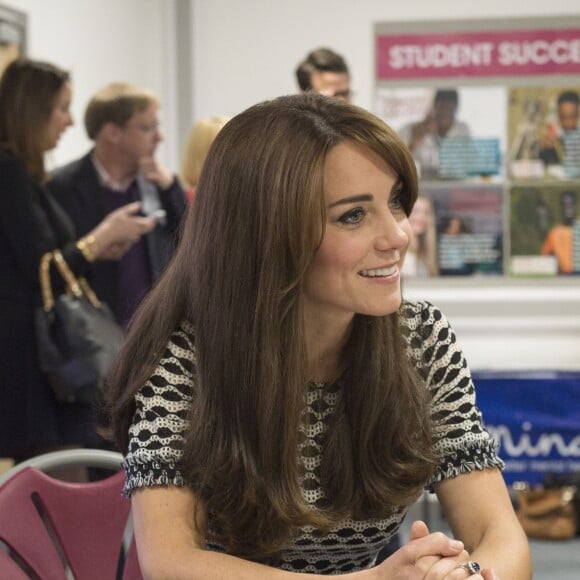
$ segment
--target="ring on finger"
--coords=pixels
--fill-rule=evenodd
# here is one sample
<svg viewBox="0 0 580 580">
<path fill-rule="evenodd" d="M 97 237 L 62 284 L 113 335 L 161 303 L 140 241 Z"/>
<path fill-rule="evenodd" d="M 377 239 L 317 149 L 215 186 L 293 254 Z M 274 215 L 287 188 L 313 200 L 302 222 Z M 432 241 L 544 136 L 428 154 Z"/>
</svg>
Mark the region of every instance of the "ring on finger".
<svg viewBox="0 0 580 580">
<path fill-rule="evenodd" d="M 465 570 L 471 575 L 477 574 L 481 569 L 480 565 L 475 561 L 468 561 L 468 562 L 460 565 L 459 568 L 461 568 Z"/>
</svg>

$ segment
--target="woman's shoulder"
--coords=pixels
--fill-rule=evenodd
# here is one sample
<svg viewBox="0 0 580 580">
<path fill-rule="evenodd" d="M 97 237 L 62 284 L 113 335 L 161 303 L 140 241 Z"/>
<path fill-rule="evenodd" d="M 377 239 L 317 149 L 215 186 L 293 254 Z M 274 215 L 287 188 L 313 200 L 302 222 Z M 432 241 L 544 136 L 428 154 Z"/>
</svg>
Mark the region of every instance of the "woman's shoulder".
<svg viewBox="0 0 580 580">
<path fill-rule="evenodd" d="M 414 351 L 417 356 L 421 355 L 429 349 L 438 345 L 455 341 L 453 330 L 443 312 L 435 305 L 425 300 L 405 301 L 402 305 L 400 311 L 400 325 L 408 346 Z"/>
<path fill-rule="evenodd" d="M 190 321 L 186 319 L 182 319 L 178 326 L 172 333 L 170 339 L 171 341 L 184 342 L 190 347 L 194 347 L 194 326 Z"/>
<path fill-rule="evenodd" d="M 412 329 L 427 324 L 436 322 L 445 318 L 441 310 L 435 305 L 425 300 L 417 300 L 415 301 L 404 301 L 401 306 L 400 313 L 401 322 L 403 326 Z"/>
<path fill-rule="evenodd" d="M 35 181 L 26 169 L 23 163 L 14 155 L 11 152 L 0 146 L 0 201 L 1 211 L 5 213 L 10 209 L 10 217 L 8 219 L 8 224 L 16 226 L 18 219 L 14 217 L 14 213 L 16 206 L 24 210 L 22 211 L 28 211 L 30 202 L 36 204 L 42 203 L 42 198 L 43 188 L 41 184 Z M 29 226 L 35 230 L 40 226 L 34 222 L 30 222 Z"/>
<path fill-rule="evenodd" d="M 2 170 L 2 175 L 5 177 L 9 176 L 28 177 L 28 175 L 22 162 L 13 154 L 8 150 L 0 146 L 0 167 Z"/>
<path fill-rule="evenodd" d="M 21 194 L 27 192 L 33 196 L 40 194 L 43 189 L 40 183 L 34 180 L 21 160 L 10 151 L 0 146 L 0 174 L 2 177 L 0 184 L 2 191 L 13 193 L 17 191 Z M 10 197 L 13 201 L 13 196 Z"/>
<path fill-rule="evenodd" d="M 157 363 L 149 378 L 136 396 L 137 401 L 147 406 L 146 401 L 160 397 L 169 401 L 188 401 L 191 397 L 193 387 L 197 373 L 195 348 L 193 338 L 193 326 L 188 322 L 183 320 L 171 334 Z"/>
<path fill-rule="evenodd" d="M 165 352 L 160 361 L 160 366 L 164 366 L 167 360 L 177 359 L 187 363 L 187 368 L 195 359 L 195 352 L 194 329 L 192 323 L 184 319 L 179 324 L 172 332 L 168 340 Z"/>
</svg>

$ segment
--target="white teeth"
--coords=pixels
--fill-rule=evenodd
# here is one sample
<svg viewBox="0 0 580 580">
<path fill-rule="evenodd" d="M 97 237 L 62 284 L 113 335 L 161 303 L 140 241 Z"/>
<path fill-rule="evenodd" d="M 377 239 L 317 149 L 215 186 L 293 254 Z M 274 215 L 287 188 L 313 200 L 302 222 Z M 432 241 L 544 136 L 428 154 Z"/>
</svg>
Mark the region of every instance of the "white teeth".
<svg viewBox="0 0 580 580">
<path fill-rule="evenodd" d="M 396 271 L 396 266 L 393 266 L 389 268 L 385 268 L 370 270 L 363 270 L 359 273 L 363 276 L 368 277 L 383 277 L 393 275 Z"/>
</svg>

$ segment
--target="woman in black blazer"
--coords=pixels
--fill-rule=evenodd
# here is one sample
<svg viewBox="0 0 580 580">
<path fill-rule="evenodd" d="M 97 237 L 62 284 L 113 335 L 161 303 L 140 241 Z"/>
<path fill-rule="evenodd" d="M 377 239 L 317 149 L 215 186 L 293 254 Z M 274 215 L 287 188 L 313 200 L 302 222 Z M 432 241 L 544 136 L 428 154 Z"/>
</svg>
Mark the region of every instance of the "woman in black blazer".
<svg viewBox="0 0 580 580">
<path fill-rule="evenodd" d="M 39 262 L 45 252 L 60 248 L 66 261 L 75 273 L 82 274 L 92 260 L 117 259 L 142 235 L 155 227 L 154 220 L 135 215 L 141 204 L 136 203 L 111 213 L 92 231 L 80 240 L 76 238 L 73 224 L 45 186 L 44 154 L 56 146 L 60 136 L 73 122 L 70 111 L 71 85 L 68 73 L 48 63 L 20 58 L 8 65 L 0 81 L 0 457 L 11 457 L 19 461 L 40 453 L 69 446 L 91 446 L 96 443 L 94 409 L 80 404 L 58 404 L 38 364 L 33 317 L 36 307 L 40 305 Z"/>
</svg>

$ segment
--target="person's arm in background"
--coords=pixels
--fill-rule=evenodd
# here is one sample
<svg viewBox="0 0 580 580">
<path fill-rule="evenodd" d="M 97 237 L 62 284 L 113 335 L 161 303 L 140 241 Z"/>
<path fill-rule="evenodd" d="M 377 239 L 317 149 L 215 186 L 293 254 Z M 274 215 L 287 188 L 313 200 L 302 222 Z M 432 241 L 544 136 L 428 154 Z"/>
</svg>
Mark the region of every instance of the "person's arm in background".
<svg viewBox="0 0 580 580">
<path fill-rule="evenodd" d="M 436 129 L 434 118 L 432 112 L 429 112 L 424 119 L 413 124 L 411 128 L 411 136 L 408 145 L 411 151 L 414 152 L 421 146 L 424 140 L 427 135 L 432 135 L 435 133 Z"/>
<path fill-rule="evenodd" d="M 538 136 L 540 147 L 538 155 L 539 159 L 543 161 L 547 165 L 560 165 L 563 163 L 565 154 L 563 148 L 562 142 L 557 128 L 554 123 L 547 123 L 540 131 Z"/>
<path fill-rule="evenodd" d="M 165 227 L 171 232 L 175 232 L 178 228 L 187 205 L 187 197 L 185 192 L 180 183 L 179 179 L 166 168 L 154 157 L 143 157 L 140 162 L 140 173 L 149 181 L 155 184 L 158 190 L 161 203 L 166 212 L 166 223 Z"/>
<path fill-rule="evenodd" d="M 554 255 L 555 253 L 555 247 L 554 240 L 553 231 L 554 230 L 550 229 L 547 234 L 543 243 L 542 247 L 541 254 L 545 256 Z"/>
<path fill-rule="evenodd" d="M 139 208 L 138 202 L 111 213 L 86 236 L 88 246 L 84 253 L 77 245 L 78 240 L 73 238 L 63 244 L 60 240 L 64 233 L 55 231 L 53 220 L 61 221 L 67 219 L 64 211 L 43 185 L 39 185 L 30 180 L 19 162 L 5 159 L 2 163 L 3 187 L 7 193 L 0 196 L 0 229 L 4 234 L 10 246 L 19 268 L 32 285 L 39 286 L 39 266 L 42 255 L 58 248 L 62 250 L 63 256 L 75 274 L 82 274 L 88 267 L 88 260 L 109 259 L 108 253 L 111 247 L 116 245 L 129 246 L 141 235 L 156 226 L 154 220 L 133 215 Z M 48 214 L 52 214 L 52 221 Z"/>
<path fill-rule="evenodd" d="M 424 118 L 418 121 L 410 123 L 402 127 L 399 131 L 399 135 L 409 148 L 415 155 L 422 144 L 425 137 L 435 132 L 435 126 L 432 113 L 430 111 Z"/>
</svg>

